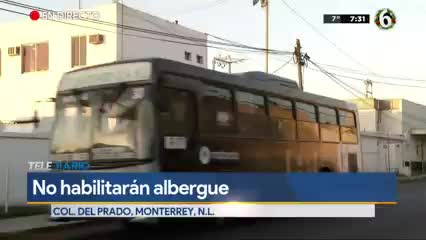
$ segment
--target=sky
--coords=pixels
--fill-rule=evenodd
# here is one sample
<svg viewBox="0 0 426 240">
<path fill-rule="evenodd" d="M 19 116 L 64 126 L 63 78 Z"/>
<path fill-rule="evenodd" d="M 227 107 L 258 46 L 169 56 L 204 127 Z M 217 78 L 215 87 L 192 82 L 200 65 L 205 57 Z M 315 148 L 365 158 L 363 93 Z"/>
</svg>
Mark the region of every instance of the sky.
<svg viewBox="0 0 426 240">
<path fill-rule="evenodd" d="M 323 0 L 270 0 L 270 49 L 293 51 L 296 39 L 300 39 L 303 52 L 307 52 L 313 62 L 334 65 L 357 70 L 366 73 L 420 79 L 425 81 L 396 80 L 374 76 L 354 75 L 337 69 L 336 73 L 366 79 L 394 84 L 423 86 L 425 88 L 393 86 L 373 83 L 373 96 L 379 98 L 402 98 L 426 105 L 426 75 L 423 57 L 426 53 L 426 29 L 424 25 L 426 21 L 426 1 L 418 0 Z M 258 6 L 253 6 L 251 0 L 124 0 L 124 4 L 129 6 L 172 21 L 178 20 L 180 24 L 191 28 L 245 44 L 265 48 L 265 11 Z M 304 71 L 304 83 L 305 91 L 341 99 L 355 98 L 323 74 L 312 70 L 316 68 L 310 63 Z M 219 54 L 248 59 L 241 63 L 233 65 L 233 72 L 265 71 L 265 56 L 261 54 L 237 54 L 212 49 L 209 53 L 210 58 Z M 323 14 L 370 14 L 370 24 L 323 24 Z M 390 30 L 381 30 L 372 21 L 377 11 L 383 8 L 391 8 L 398 19 L 395 27 Z M 55 0 L 20 0 L 19 2 L 57 10 L 78 8 L 78 0 L 59 1 Z M 297 79 L 297 67 L 293 64 L 289 64 L 275 74 L 295 80 Z M 273 72 L 288 60 L 288 56 L 270 56 L 269 72 Z M 83 8 L 110 3 L 112 0 L 81 0 Z M 362 81 L 340 78 L 360 92 L 365 92 L 365 87 Z M 0 11 L 0 23 L 15 20 L 21 16 Z M 284 1 L 315 28 L 318 32 L 314 30 L 285 5 Z M 30 11 L 14 8 L 0 2 L 0 8 L 16 9 L 23 12 Z M 324 66 L 329 72 L 335 69 Z"/>
</svg>

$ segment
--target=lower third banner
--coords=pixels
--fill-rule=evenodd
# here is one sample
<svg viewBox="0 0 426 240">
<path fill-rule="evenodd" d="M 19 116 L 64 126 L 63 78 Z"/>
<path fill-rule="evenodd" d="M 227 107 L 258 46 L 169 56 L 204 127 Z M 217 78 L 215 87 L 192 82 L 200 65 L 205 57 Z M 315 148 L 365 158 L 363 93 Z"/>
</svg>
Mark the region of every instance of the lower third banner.
<svg viewBox="0 0 426 240">
<path fill-rule="evenodd" d="M 266 217 L 270 218 L 281 217 L 375 217 L 375 205 L 371 204 L 253 204 L 231 203 L 223 204 L 148 204 L 109 204 L 95 205 L 91 204 L 81 205 L 68 205 L 56 204 L 51 206 L 51 216 L 58 218 L 93 218 L 97 217 L 120 218 L 151 218 L 155 217 L 168 218 L 185 218 L 200 217 L 204 218 L 227 217 L 245 218 L 246 217 L 256 217 L 261 218 Z"/>
<path fill-rule="evenodd" d="M 157 173 L 106 173 L 96 172 L 50 173 L 30 172 L 28 176 L 27 200 L 29 204 L 47 204 L 52 205 L 51 212 L 52 217 L 211 217 L 374 217 L 374 205 L 379 204 L 395 204 L 397 200 L 397 183 L 395 174 L 389 173 L 329 173 L 325 174 L 305 173 Z"/>
</svg>

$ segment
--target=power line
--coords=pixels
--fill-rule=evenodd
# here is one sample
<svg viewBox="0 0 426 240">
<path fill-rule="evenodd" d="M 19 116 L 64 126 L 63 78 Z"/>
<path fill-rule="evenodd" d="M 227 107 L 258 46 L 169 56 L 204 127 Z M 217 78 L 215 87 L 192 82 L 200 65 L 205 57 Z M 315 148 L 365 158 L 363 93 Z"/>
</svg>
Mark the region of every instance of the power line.
<svg viewBox="0 0 426 240">
<path fill-rule="evenodd" d="M 371 82 L 378 84 L 387 85 L 403 87 L 420 88 L 426 88 L 426 86 L 414 85 L 409 85 L 393 83 L 386 82 L 380 81 L 371 80 Z M 337 76 L 345 78 L 354 80 L 361 81 L 365 82 L 366 79 L 359 78 L 345 75 L 334 73 L 330 73 L 333 74 L 335 76 Z M 311 68 L 307 68 L 314 71 L 320 72 L 320 70 L 315 69 Z"/>
<path fill-rule="evenodd" d="M 348 71 L 353 72 L 364 73 L 363 71 L 355 69 L 353 69 L 345 67 L 333 65 L 329 64 L 317 63 L 318 65 L 334 68 Z"/>
<path fill-rule="evenodd" d="M 186 9 L 181 11 L 176 14 L 181 15 L 191 14 L 191 13 L 200 11 L 215 7 L 219 6 L 228 1 L 229 0 L 214 0 L 216 1 L 208 2 L 207 5 L 198 6 Z"/>
<path fill-rule="evenodd" d="M 281 70 L 282 69 L 291 62 L 292 59 L 293 61 L 293 58 L 289 58 L 291 59 L 287 59 L 289 60 L 283 64 L 272 73 L 274 74 Z"/>
<path fill-rule="evenodd" d="M 179 41 L 151 37 L 138 35 L 134 34 L 124 33 L 123 34 L 127 36 L 131 36 L 140 38 L 153 40 L 167 42 L 180 44 L 187 45 L 203 47 L 212 48 L 233 52 L 240 52 L 236 49 L 228 48 L 224 48 L 216 46 L 206 44 L 198 43 L 183 42 Z M 116 32 L 108 30 L 95 27 L 86 26 L 62 21 L 49 19 L 49 21 L 51 21 L 68 25 L 85 28 L 95 30 L 112 33 L 116 33 Z M 0 8 L 0 10 L 17 14 L 25 16 L 29 15 L 28 14 L 8 9 L 2 8 Z M 246 53 L 255 53 L 259 51 L 257 51 L 246 49 L 240 49 L 246 51 Z"/>
<path fill-rule="evenodd" d="M 305 18 L 300 14 L 284 0 L 281 0 L 282 3 L 297 16 L 301 19 L 313 30 L 319 35 L 326 40 L 336 48 L 336 49 L 356 63 L 360 66 L 366 69 L 371 73 L 373 73 L 370 69 L 348 53 L 337 45 L 337 44 L 332 41 L 326 36 L 318 29 Z"/>
<path fill-rule="evenodd" d="M 321 67 L 316 63 L 311 60 L 308 60 L 314 65 L 323 73 L 334 82 L 352 95 L 357 99 L 362 101 L 365 104 L 369 106 L 374 109 L 376 109 L 375 108 L 374 104 L 372 104 L 364 99 L 363 94 L 362 92 L 345 83 L 345 82 L 340 79 L 333 74 L 329 72 Z M 426 122 L 426 118 L 420 118 L 411 114 L 405 113 L 406 118 L 402 118 L 402 119 L 397 118 L 391 113 L 385 111 L 384 114 L 386 114 L 391 118 L 395 119 L 395 120 L 404 122 L 410 124 L 407 120 L 411 119 L 412 120 L 417 121 Z M 361 96 L 359 96 L 355 93 L 353 92 L 357 92 L 361 94 Z"/>
<path fill-rule="evenodd" d="M 339 66 L 329 64 L 325 64 L 317 63 L 317 64 L 341 70 L 341 71 L 359 75 L 370 76 L 372 76 L 380 78 L 386 78 L 395 80 L 414 81 L 422 82 L 426 82 L 426 79 L 418 79 L 406 77 L 400 77 L 387 75 L 379 74 L 370 74 L 363 72 L 360 70 L 353 69 Z"/>
<path fill-rule="evenodd" d="M 147 39 L 162 41 L 167 42 L 177 43 L 187 45 L 200 46 L 205 47 L 218 48 L 218 47 L 200 44 L 196 44 L 171 40 L 156 38 L 132 34 L 129 34 L 125 33 L 124 35 L 137 37 Z M 77 24 L 69 23 L 71 22 L 66 22 L 55 20 L 50 19 L 49 21 L 51 21 L 69 25 L 74 26 L 85 28 L 89 29 L 96 30 L 113 33 L 117 33 L 116 32 L 98 28 L 94 27 L 85 26 Z M 15 11 L 7 9 L 1 8 L 0 9 L 1 10 L 26 16 L 28 15 L 25 13 Z M 222 49 L 224 48 L 220 48 L 218 49 Z"/>
<path fill-rule="evenodd" d="M 334 74 L 327 71 L 322 68 L 317 64 L 311 60 L 307 60 L 309 61 L 315 66 L 319 69 L 319 71 L 323 73 L 324 74 L 341 87 L 343 88 L 350 93 L 358 98 L 360 97 L 353 93 L 354 91 L 359 93 L 364 94 L 359 90 L 354 88 L 348 85 L 336 77 Z"/>
<path fill-rule="evenodd" d="M 237 43 L 230 43 L 231 41 L 227 43 L 223 42 L 213 41 L 207 39 L 191 37 L 175 34 L 158 31 L 142 28 L 120 24 L 104 21 L 95 19 L 85 18 L 80 19 L 83 21 L 114 27 L 121 28 L 128 30 L 150 34 L 173 38 L 177 38 L 181 40 L 185 40 L 197 42 L 208 43 L 215 45 L 227 46 L 230 47 L 248 49 L 255 51 L 259 51 L 266 52 L 266 49 L 262 48 L 254 47 Z M 0 2 L 10 5 L 27 9 L 33 9 L 45 11 L 50 12 L 56 12 L 50 9 L 42 8 L 38 7 L 13 1 L 5 0 L 0 0 Z M 268 50 L 274 54 L 292 54 L 292 52 L 288 51 L 273 50 Z M 78 26 L 80 25 L 74 24 Z"/>
</svg>

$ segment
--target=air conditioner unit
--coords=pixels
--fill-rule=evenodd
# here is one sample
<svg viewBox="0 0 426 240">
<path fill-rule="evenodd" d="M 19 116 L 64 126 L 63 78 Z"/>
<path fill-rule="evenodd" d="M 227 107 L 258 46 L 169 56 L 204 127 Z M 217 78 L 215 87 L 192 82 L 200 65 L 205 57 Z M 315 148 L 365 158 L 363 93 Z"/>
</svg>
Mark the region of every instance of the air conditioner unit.
<svg viewBox="0 0 426 240">
<path fill-rule="evenodd" d="M 14 47 L 9 47 L 8 50 L 8 55 L 11 56 L 19 56 L 20 54 L 20 49 L 22 49 L 18 46 Z"/>
<path fill-rule="evenodd" d="M 90 35 L 89 39 L 89 43 L 94 44 L 102 44 L 104 41 L 104 35 L 98 34 L 94 34 L 96 35 Z"/>
</svg>

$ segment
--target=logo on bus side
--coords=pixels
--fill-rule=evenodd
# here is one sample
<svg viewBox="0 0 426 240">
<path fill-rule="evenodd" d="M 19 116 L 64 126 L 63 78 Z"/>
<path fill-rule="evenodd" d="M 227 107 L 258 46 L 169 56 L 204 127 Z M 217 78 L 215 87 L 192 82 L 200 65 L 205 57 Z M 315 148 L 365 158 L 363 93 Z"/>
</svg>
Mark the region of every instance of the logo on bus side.
<svg viewBox="0 0 426 240">
<path fill-rule="evenodd" d="M 218 125 L 225 126 L 229 126 L 231 123 L 232 118 L 231 115 L 227 112 L 217 112 L 216 116 L 216 120 L 218 124 Z"/>
<path fill-rule="evenodd" d="M 238 162 L 240 159 L 240 154 L 237 152 L 225 152 L 221 151 L 215 152 L 211 152 L 209 148 L 205 146 L 204 146 L 200 148 L 199 153 L 199 159 L 202 164 L 209 164 L 213 159 L 215 163 L 216 162 L 227 162 L 225 163 Z"/>
</svg>

